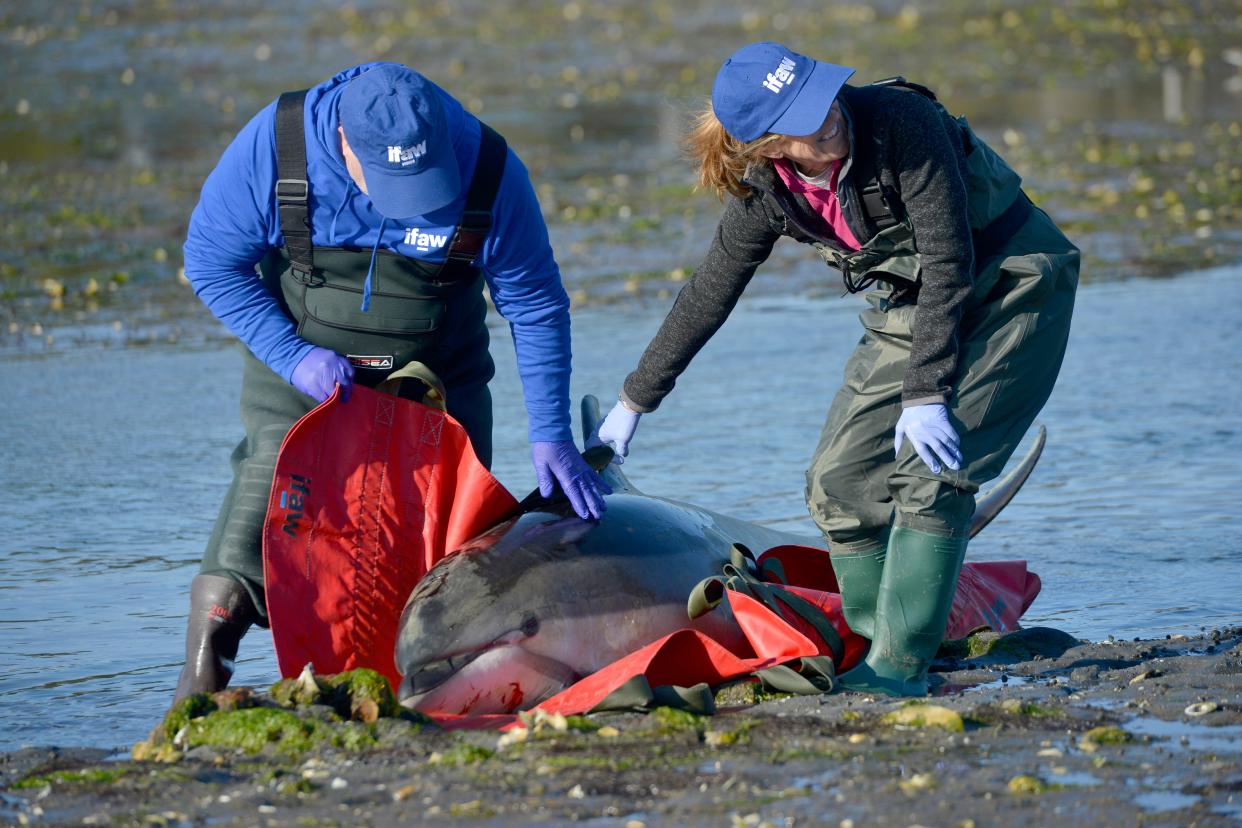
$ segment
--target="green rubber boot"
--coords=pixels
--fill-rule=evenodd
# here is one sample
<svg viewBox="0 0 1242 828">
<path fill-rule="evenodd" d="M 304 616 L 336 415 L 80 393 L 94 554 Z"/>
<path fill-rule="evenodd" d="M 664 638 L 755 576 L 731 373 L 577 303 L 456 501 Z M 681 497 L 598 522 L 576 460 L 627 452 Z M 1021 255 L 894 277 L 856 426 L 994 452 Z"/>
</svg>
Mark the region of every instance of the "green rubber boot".
<svg viewBox="0 0 1242 828">
<path fill-rule="evenodd" d="M 928 692 L 927 671 L 943 638 L 967 542 L 966 536 L 952 538 L 895 526 L 891 531 L 885 564 L 877 598 L 871 649 L 863 663 L 838 677 L 839 685 L 846 689 L 897 696 L 924 696 Z"/>
<path fill-rule="evenodd" d="M 843 615 L 851 630 L 868 639 L 873 639 L 875 610 L 887 551 L 885 546 L 888 538 L 887 532 L 880 539 L 878 546 L 855 551 L 833 552 L 830 545 L 830 561 L 841 595 Z"/>
</svg>

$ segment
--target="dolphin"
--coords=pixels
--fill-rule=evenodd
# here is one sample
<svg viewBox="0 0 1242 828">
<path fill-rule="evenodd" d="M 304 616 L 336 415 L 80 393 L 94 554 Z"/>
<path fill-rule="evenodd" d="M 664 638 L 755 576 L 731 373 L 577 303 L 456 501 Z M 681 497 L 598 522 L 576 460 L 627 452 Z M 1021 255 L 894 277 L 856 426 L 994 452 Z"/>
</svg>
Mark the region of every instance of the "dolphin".
<svg viewBox="0 0 1242 828">
<path fill-rule="evenodd" d="M 452 714 L 508 713 L 528 709 L 631 652 L 681 628 L 693 627 L 737 652 L 745 638 L 724 603 L 692 620 L 687 615 L 687 597 L 703 579 L 720 574 L 735 543 L 759 551 L 790 544 L 823 548 L 822 540 L 759 526 L 687 503 L 640 493 L 615 464 L 605 463 L 601 473 L 614 491 L 599 522 L 578 519 L 563 498 L 547 502 L 535 492 L 520 505 L 519 513 L 480 535 L 433 566 L 410 593 L 400 621 L 395 663 L 403 676 L 397 695 L 404 706 L 429 713 Z M 1024 460 L 979 500 L 971 530 L 972 537 L 1004 507 L 1029 476 L 1044 446 L 1043 427 Z M 598 400 L 588 395 L 582 403 L 583 432 L 590 435 L 600 418 Z"/>
</svg>

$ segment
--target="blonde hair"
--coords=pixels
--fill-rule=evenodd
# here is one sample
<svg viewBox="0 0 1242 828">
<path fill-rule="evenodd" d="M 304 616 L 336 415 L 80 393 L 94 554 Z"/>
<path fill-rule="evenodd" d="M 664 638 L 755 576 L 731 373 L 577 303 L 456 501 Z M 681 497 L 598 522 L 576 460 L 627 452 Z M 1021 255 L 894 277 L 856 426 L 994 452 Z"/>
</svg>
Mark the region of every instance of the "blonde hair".
<svg viewBox="0 0 1242 828">
<path fill-rule="evenodd" d="M 695 117 L 692 125 L 682 141 L 683 152 L 698 168 L 698 188 L 714 190 L 721 201 L 727 193 L 743 199 L 750 194 L 750 188 L 741 181 L 750 163 L 769 160 L 759 151 L 783 137 L 773 133 L 767 133 L 749 142 L 742 142 L 730 135 L 714 113 L 709 99 Z"/>
</svg>

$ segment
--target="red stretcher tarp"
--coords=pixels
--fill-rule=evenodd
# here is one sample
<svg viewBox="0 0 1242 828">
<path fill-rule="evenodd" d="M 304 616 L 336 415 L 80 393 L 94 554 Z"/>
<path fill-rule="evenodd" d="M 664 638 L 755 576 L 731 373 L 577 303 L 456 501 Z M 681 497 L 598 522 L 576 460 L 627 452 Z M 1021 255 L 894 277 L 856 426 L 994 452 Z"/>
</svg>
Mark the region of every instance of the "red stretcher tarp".
<svg viewBox="0 0 1242 828">
<path fill-rule="evenodd" d="M 323 675 L 366 666 L 379 671 L 396 687 L 401 679 L 393 659 L 400 616 L 412 587 L 436 562 L 516 510 L 516 499 L 477 461 L 461 424 L 435 408 L 356 386 L 347 404 L 335 395 L 296 423 L 284 440 L 276 467 L 264 535 L 264 563 L 269 617 L 281 675 L 293 678 L 310 662 Z M 641 674 L 651 686 L 717 684 L 807 656 L 832 654 L 811 626 L 791 612 L 776 612 L 743 594 L 729 592 L 725 595 L 749 642 L 748 652 L 733 652 L 699 631 L 683 629 L 641 648 L 538 705 L 545 712 L 566 714 L 588 712 L 617 688 Z M 1011 631 L 1039 592 L 1040 582 L 1022 560 L 964 564 L 945 637 L 957 639 L 984 625 L 998 631 Z M 865 641 L 846 626 L 826 549 L 789 545 L 766 550 L 759 559 L 779 558 L 792 590 L 822 610 L 842 638 L 844 648 L 838 673 L 853 667 L 865 651 Z M 436 717 L 449 727 L 504 727 L 515 722 L 514 715 L 463 716 L 446 714 Z"/>
<path fill-rule="evenodd" d="M 277 461 L 263 538 L 266 601 L 281 676 L 294 677 L 310 662 L 320 675 L 367 667 L 381 672 L 395 688 L 401 680 L 394 659 L 399 616 L 413 587 L 440 558 L 493 525 L 518 503 L 477 459 L 461 424 L 437 409 L 355 385 L 348 402 L 341 403 L 338 393 L 300 419 L 286 435 Z"/>
</svg>

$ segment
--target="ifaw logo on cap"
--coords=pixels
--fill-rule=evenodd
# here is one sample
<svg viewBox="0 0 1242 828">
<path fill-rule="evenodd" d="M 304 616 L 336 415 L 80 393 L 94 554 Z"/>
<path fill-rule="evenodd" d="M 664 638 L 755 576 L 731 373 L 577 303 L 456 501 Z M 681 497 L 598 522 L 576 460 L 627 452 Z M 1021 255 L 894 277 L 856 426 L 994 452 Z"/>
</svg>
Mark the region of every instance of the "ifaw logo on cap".
<svg viewBox="0 0 1242 828">
<path fill-rule="evenodd" d="M 407 166 L 416 162 L 420 157 L 426 153 L 426 140 L 416 145 L 410 147 L 404 148 L 398 145 L 394 146 L 388 146 L 387 151 L 388 151 L 387 160 L 391 163 L 399 163 L 403 166 Z"/>
<path fill-rule="evenodd" d="M 774 93 L 780 93 L 786 84 L 790 83 L 794 78 L 796 74 L 792 71 L 795 67 L 794 61 L 788 57 L 783 57 L 779 65 L 772 73 L 768 73 L 762 85 Z"/>
</svg>

